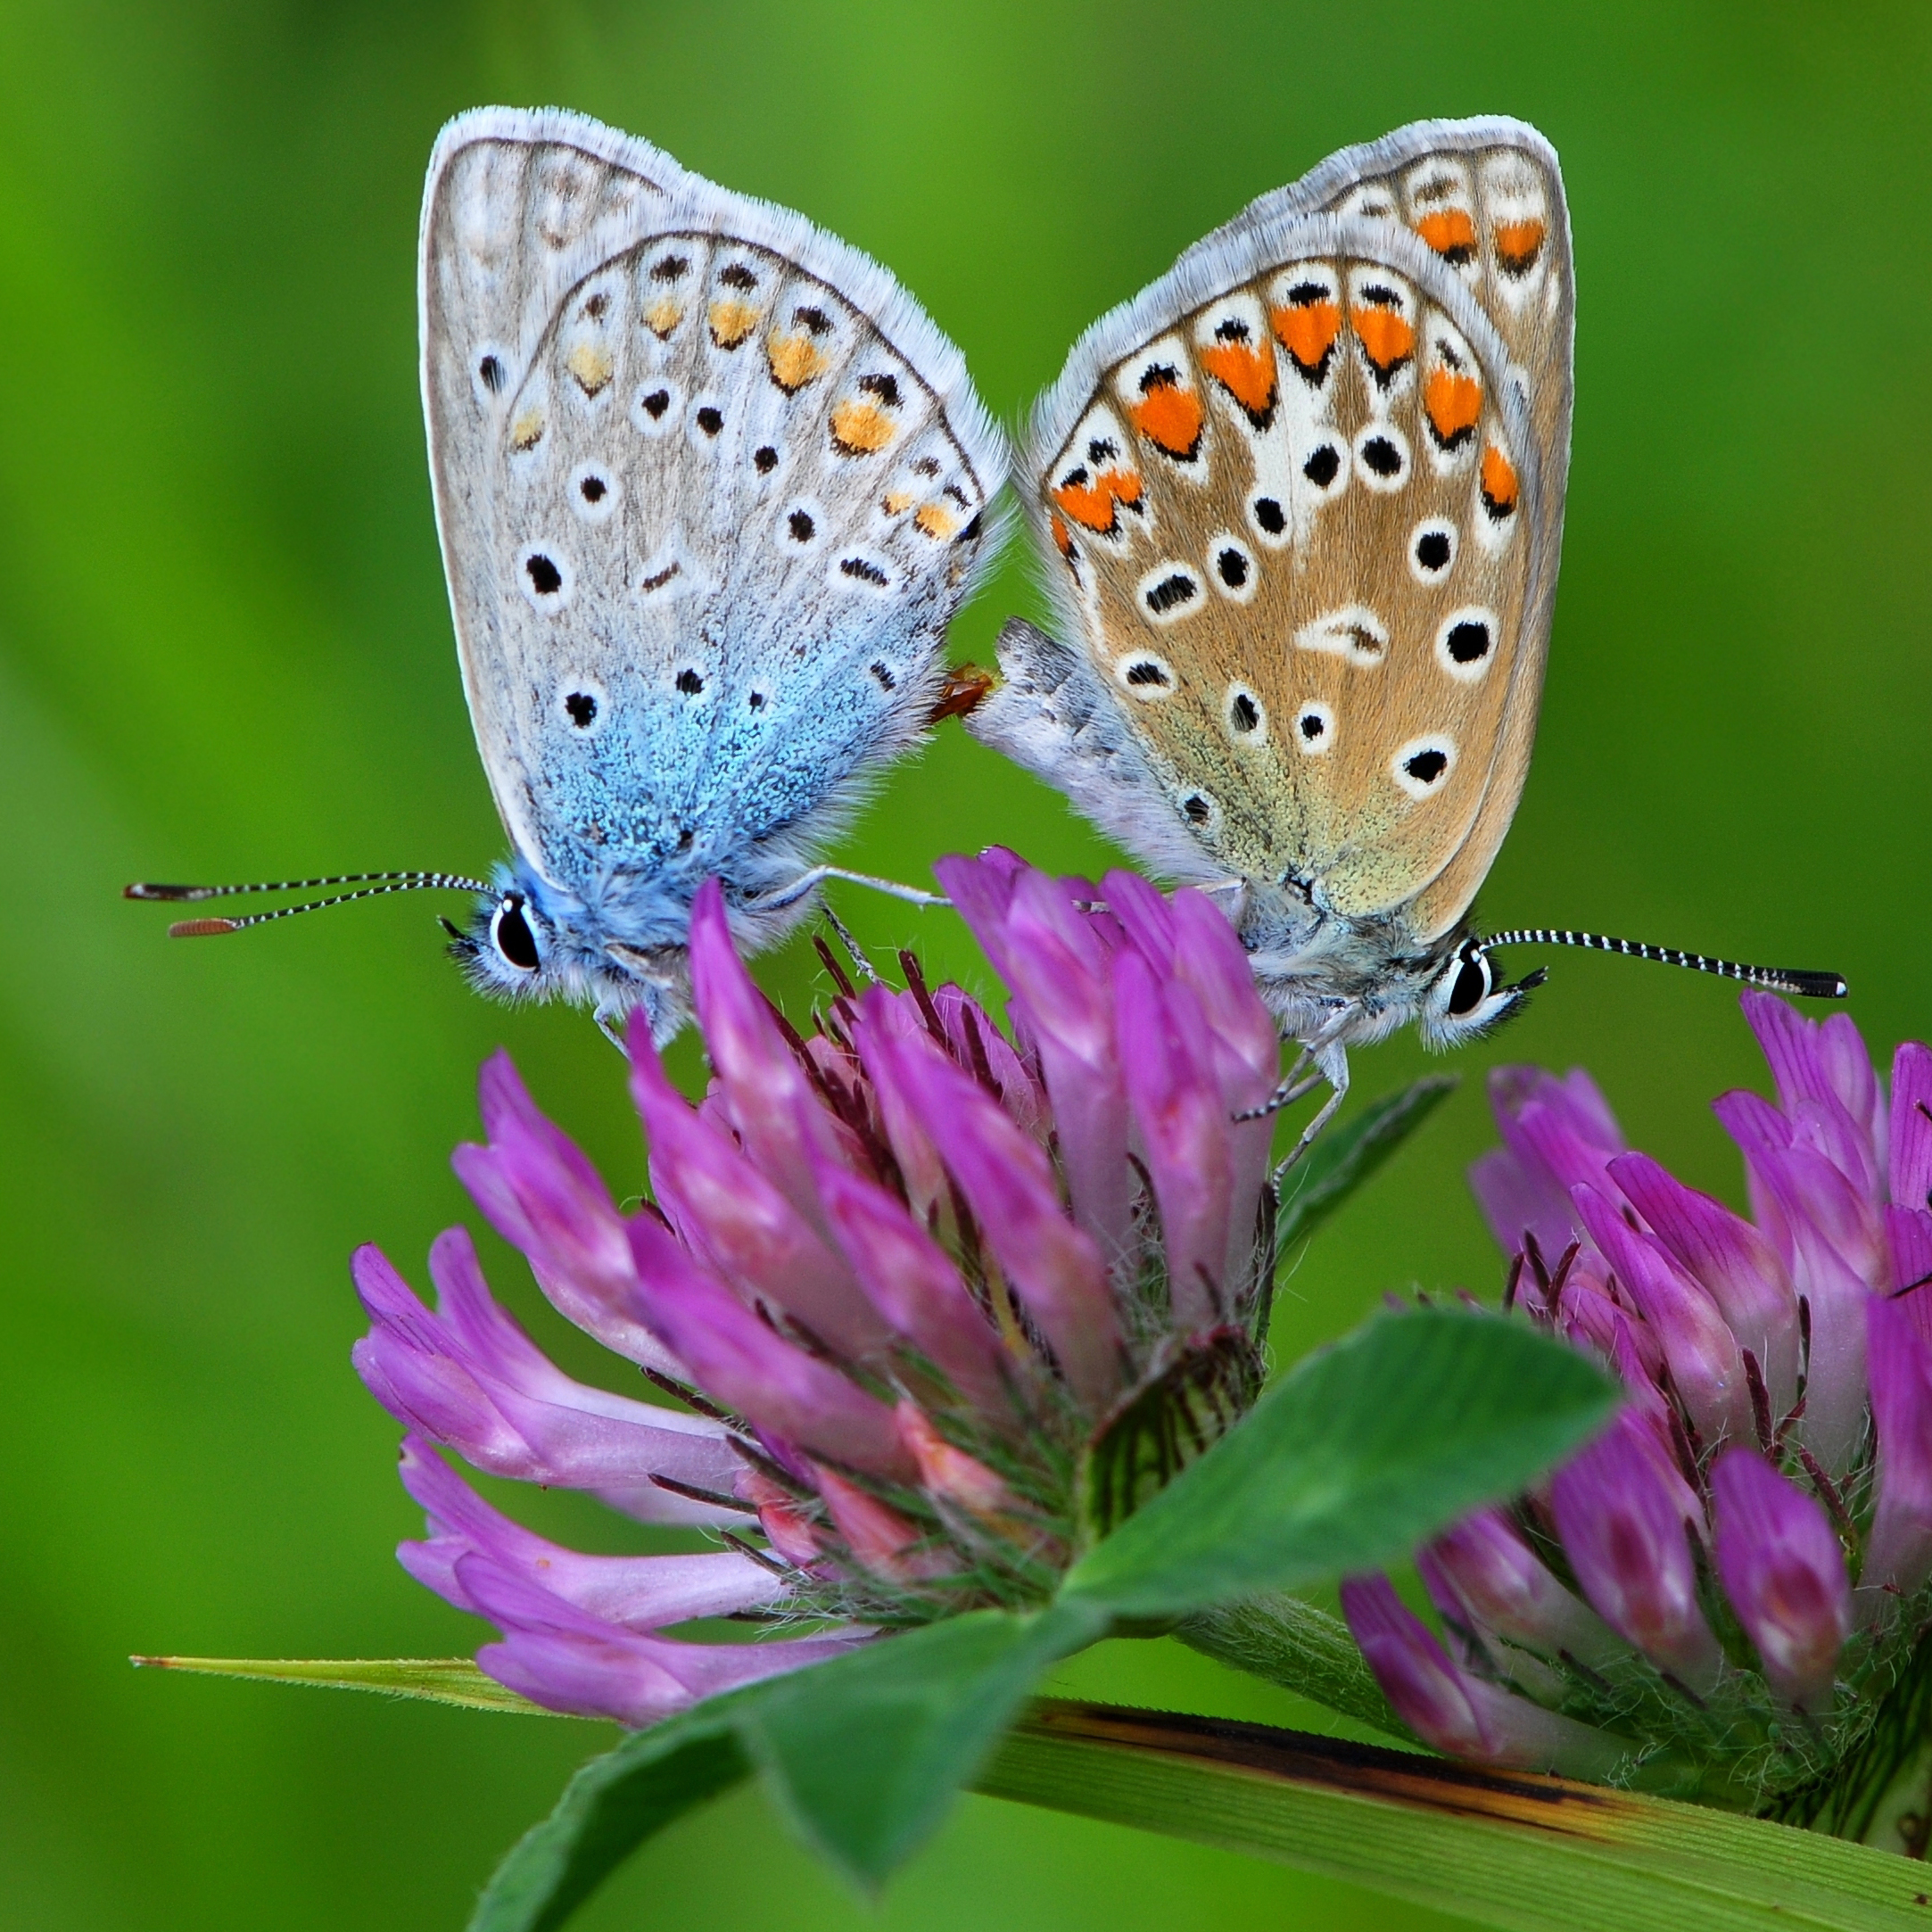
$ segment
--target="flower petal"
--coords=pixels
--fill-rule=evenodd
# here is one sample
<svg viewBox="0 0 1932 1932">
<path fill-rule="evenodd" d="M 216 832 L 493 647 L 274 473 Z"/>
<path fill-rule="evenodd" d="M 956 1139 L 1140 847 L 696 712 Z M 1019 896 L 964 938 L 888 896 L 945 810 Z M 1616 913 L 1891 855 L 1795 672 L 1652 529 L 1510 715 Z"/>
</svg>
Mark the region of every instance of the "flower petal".
<svg viewBox="0 0 1932 1932">
<path fill-rule="evenodd" d="M 1932 1348 L 1901 1300 L 1873 1296 L 1865 1309 L 1870 1333 L 1870 1402 L 1878 1441 L 1876 1503 L 1873 1522 L 1859 1580 L 1861 1590 L 1890 1588 L 1910 1594 L 1932 1575 Z"/>
<path fill-rule="evenodd" d="M 674 1236 L 647 1215 L 630 1223 L 641 1302 L 648 1323 L 687 1364 L 706 1393 L 764 1429 L 788 1436 L 822 1456 L 893 1480 L 912 1481 L 917 1468 L 897 1437 L 891 1409 L 835 1370 L 788 1343 L 698 1265 Z"/>
<path fill-rule="evenodd" d="M 1600 1669 L 1629 1653 L 1619 1639 L 1537 1558 L 1521 1535 L 1499 1509 L 1479 1511 L 1430 1543 L 1416 1559 L 1424 1581 L 1439 1610 L 1552 1655 L 1565 1650 L 1589 1668 Z"/>
<path fill-rule="evenodd" d="M 780 1191 L 763 1176 L 735 1144 L 699 1115 L 671 1085 L 646 1028 L 632 1029 L 632 1092 L 649 1138 L 652 1191 L 675 1230 L 702 1263 L 751 1300 L 764 1299 L 786 1310 L 822 1342 L 857 1361 L 883 1349 L 890 1333 L 846 1267 Z M 825 1159 L 807 1142 L 807 1163 Z"/>
<path fill-rule="evenodd" d="M 1687 1523 L 1680 1503 L 1681 1480 L 1671 1484 L 1645 1424 L 1626 1412 L 1607 1432 L 1557 1471 L 1550 1483 L 1551 1509 L 1565 1551 L 1586 1599 L 1621 1636 L 1699 1695 L 1708 1690 L 1720 1672 L 1721 1653 L 1699 1606 L 1689 1538 L 1696 1525 Z"/>
<path fill-rule="evenodd" d="M 1822 1507 L 1772 1469 L 1754 1450 L 1737 1447 L 1720 1455 L 1712 1469 L 1716 1565 L 1727 1595 L 1758 1652 L 1769 1680 L 1785 1696 L 1812 1712 L 1829 1709 L 1836 1662 L 1851 1628 L 1851 1598 L 1843 1551 Z"/>
</svg>

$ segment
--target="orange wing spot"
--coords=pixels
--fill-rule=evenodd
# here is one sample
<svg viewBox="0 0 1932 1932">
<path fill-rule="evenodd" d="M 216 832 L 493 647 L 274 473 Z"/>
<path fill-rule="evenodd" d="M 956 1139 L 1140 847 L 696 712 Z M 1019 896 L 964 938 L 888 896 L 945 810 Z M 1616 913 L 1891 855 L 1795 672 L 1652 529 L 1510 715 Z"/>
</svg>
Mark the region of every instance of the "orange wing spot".
<svg viewBox="0 0 1932 1932">
<path fill-rule="evenodd" d="M 1492 443 L 1485 450 L 1481 470 L 1481 493 L 1485 508 L 1492 518 L 1499 521 L 1514 512 L 1518 500 L 1519 482 L 1515 467 L 1501 450 Z"/>
<path fill-rule="evenodd" d="M 768 364 L 774 382 L 788 393 L 795 392 L 823 373 L 829 366 L 828 359 L 814 346 L 809 335 L 803 334 L 782 338 L 774 335 L 767 342 Z"/>
<path fill-rule="evenodd" d="M 709 326 L 713 340 L 720 349 L 732 349 L 741 343 L 755 326 L 759 316 L 757 310 L 741 301 L 727 299 L 714 303 L 709 311 Z"/>
<path fill-rule="evenodd" d="M 1379 375 L 1386 377 L 1414 353 L 1416 336 L 1414 326 L 1392 308 L 1378 305 L 1360 305 L 1351 310 L 1351 322 L 1369 360 Z"/>
<path fill-rule="evenodd" d="M 661 339 L 668 339 L 681 319 L 683 311 L 680 303 L 666 297 L 657 301 L 644 312 L 643 319 L 647 326 Z"/>
<path fill-rule="evenodd" d="M 1270 310 L 1270 323 L 1276 338 L 1304 370 L 1314 371 L 1320 367 L 1340 332 L 1342 318 L 1338 306 L 1333 302 L 1320 301 Z"/>
<path fill-rule="evenodd" d="M 1424 405 L 1435 439 L 1444 450 L 1452 449 L 1468 437 L 1480 419 L 1482 402 L 1482 384 L 1472 376 L 1439 366 L 1429 376 L 1424 391 Z"/>
<path fill-rule="evenodd" d="M 830 417 L 832 438 L 843 454 L 853 455 L 878 453 L 889 444 L 896 432 L 896 426 L 879 407 L 849 399 L 836 406 Z"/>
<path fill-rule="evenodd" d="M 1533 265 L 1546 237 L 1546 224 L 1540 219 L 1532 218 L 1515 222 L 1499 224 L 1495 230 L 1495 246 L 1499 266 L 1508 274 L 1518 277 L 1525 275 Z"/>
<path fill-rule="evenodd" d="M 580 343 L 573 350 L 566 359 L 566 366 L 586 396 L 594 397 L 610 382 L 615 363 L 610 350 L 603 343 L 587 341 Z"/>
<path fill-rule="evenodd" d="M 1137 472 L 1117 470 L 1105 471 L 1090 483 L 1063 484 L 1051 492 L 1054 504 L 1075 522 L 1097 533 L 1111 535 L 1118 528 L 1117 504 L 1137 507 L 1143 493 L 1143 482 Z"/>
<path fill-rule="evenodd" d="M 1148 389 L 1142 401 L 1129 409 L 1129 417 L 1137 431 L 1169 453 L 1185 460 L 1192 458 L 1198 450 L 1204 414 L 1199 396 L 1172 382 L 1158 383 Z"/>
<path fill-rule="evenodd" d="M 1059 513 L 1055 512 L 1050 515 L 1050 526 L 1053 538 L 1056 547 L 1062 556 L 1070 559 L 1074 551 L 1074 545 L 1066 524 Z"/>
<path fill-rule="evenodd" d="M 948 537 L 957 526 L 957 519 L 937 503 L 926 503 L 916 512 L 912 521 L 921 534 L 937 541 Z"/>
<path fill-rule="evenodd" d="M 914 491 L 902 490 L 888 493 L 882 500 L 882 508 L 888 516 L 897 516 L 911 507 L 916 500 Z"/>
<path fill-rule="evenodd" d="M 1460 209 L 1445 209 L 1431 211 L 1416 223 L 1416 233 L 1433 251 L 1457 265 L 1470 260 L 1474 254 L 1477 236 L 1470 213 Z"/>
<path fill-rule="evenodd" d="M 1218 344 L 1200 351 L 1201 364 L 1232 394 L 1251 418 L 1259 422 L 1267 417 L 1276 401 L 1276 371 L 1272 355 L 1238 342 Z"/>
<path fill-rule="evenodd" d="M 510 440 L 513 449 L 523 453 L 534 447 L 544 434 L 545 422 L 541 410 L 533 407 L 521 413 L 512 425 Z"/>
</svg>

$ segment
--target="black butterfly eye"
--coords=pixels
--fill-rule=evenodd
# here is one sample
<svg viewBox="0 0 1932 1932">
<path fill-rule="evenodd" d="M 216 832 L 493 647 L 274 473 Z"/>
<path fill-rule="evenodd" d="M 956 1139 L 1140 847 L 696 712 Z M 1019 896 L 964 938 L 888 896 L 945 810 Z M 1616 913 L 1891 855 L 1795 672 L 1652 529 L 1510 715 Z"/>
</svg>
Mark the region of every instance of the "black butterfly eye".
<svg viewBox="0 0 1932 1932">
<path fill-rule="evenodd" d="M 507 962 L 522 971 L 533 972 L 540 969 L 541 960 L 534 937 L 524 911 L 524 900 L 521 894 L 509 893 L 501 900 L 491 920 L 491 937 L 498 953 Z"/>
<path fill-rule="evenodd" d="M 1477 952 L 1464 956 L 1450 992 L 1448 1007 L 1449 1017 L 1465 1018 L 1478 1009 L 1491 990 L 1492 981 L 1489 962 L 1483 954 Z"/>
</svg>

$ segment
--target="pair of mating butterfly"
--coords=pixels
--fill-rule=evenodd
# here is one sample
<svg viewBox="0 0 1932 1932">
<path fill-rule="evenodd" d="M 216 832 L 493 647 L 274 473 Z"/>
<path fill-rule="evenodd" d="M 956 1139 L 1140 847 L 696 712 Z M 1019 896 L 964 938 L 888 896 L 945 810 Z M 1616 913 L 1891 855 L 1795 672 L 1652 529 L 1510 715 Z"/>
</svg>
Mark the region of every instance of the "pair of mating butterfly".
<svg viewBox="0 0 1932 1932">
<path fill-rule="evenodd" d="M 1573 293 L 1566 211 L 1555 153 L 1532 128 L 1503 119 L 1417 124 L 1339 155 L 1246 210 L 1081 337 L 1024 438 L 1019 490 L 1069 643 L 1014 619 L 998 643 L 1003 681 L 947 680 L 945 630 L 998 546 L 988 512 L 1007 475 L 1008 450 L 953 347 L 883 268 L 796 214 L 719 189 L 645 144 L 572 114 L 490 109 L 450 123 L 430 162 L 421 243 L 422 376 L 437 516 L 470 711 L 515 858 L 492 884 L 418 872 L 302 882 L 474 889 L 483 902 L 456 948 L 485 990 L 593 1001 L 606 1024 L 641 1003 L 662 1038 L 685 1017 L 689 914 L 698 883 L 717 875 L 740 941 L 762 946 L 798 919 L 831 869 L 811 861 L 872 774 L 949 709 L 1164 875 L 1222 895 L 1273 1010 L 1340 1101 L 1349 1048 L 1413 1020 L 1437 1046 L 1480 1033 L 1512 1011 L 1540 976 L 1499 985 L 1488 948 L 1528 941 L 1607 946 L 1817 996 L 1843 995 L 1837 975 L 1772 971 L 1565 931 L 1475 937 L 1467 912 L 1515 811 L 1532 748 L 1557 572 L 1571 415 Z M 132 896 L 181 900 L 244 889 L 141 886 Z M 188 921 L 176 932 L 233 931 L 257 919 Z"/>
</svg>

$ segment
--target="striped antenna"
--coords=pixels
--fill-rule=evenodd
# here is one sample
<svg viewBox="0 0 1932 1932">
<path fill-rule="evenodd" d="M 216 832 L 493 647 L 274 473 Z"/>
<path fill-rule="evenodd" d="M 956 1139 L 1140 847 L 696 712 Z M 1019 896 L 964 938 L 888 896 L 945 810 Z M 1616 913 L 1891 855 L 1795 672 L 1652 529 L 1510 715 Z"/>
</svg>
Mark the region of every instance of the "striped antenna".
<svg viewBox="0 0 1932 1932">
<path fill-rule="evenodd" d="M 1845 978 L 1836 972 L 1771 968 L 1751 965 L 1671 948 L 1568 929 L 1524 929 L 1493 935 L 1479 942 L 1484 950 L 1519 945 L 1551 945 L 1608 952 L 1663 962 L 1743 982 L 1752 986 L 1812 998 L 1843 999 L 1849 991 Z"/>
<path fill-rule="evenodd" d="M 362 888 L 240 917 L 212 916 L 175 921 L 169 929 L 169 937 L 206 937 L 232 932 L 290 916 L 378 896 L 423 889 L 452 889 L 479 895 L 491 894 L 495 888 L 490 883 L 465 876 L 440 872 L 402 871 L 319 877 L 302 880 L 212 886 L 194 886 L 137 882 L 124 888 L 125 898 L 177 904 L 199 902 L 239 895 L 302 891 L 351 885 Z"/>
</svg>

